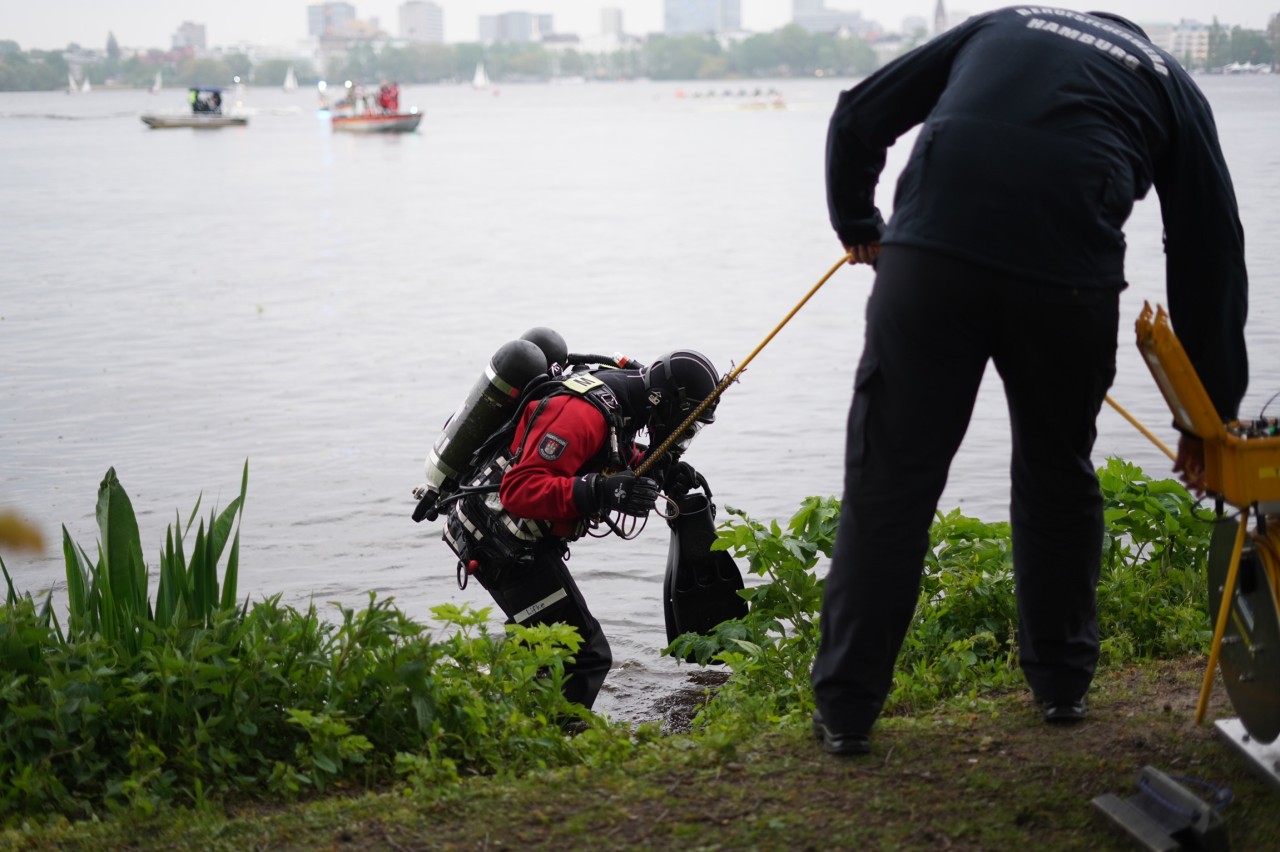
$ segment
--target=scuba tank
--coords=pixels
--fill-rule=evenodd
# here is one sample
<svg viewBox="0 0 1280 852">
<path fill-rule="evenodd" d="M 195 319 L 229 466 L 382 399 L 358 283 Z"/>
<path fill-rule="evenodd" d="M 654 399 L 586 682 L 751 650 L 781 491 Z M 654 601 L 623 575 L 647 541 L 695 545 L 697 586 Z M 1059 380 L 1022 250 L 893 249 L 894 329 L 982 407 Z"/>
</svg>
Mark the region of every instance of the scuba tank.
<svg viewBox="0 0 1280 852">
<path fill-rule="evenodd" d="M 435 520 L 438 515 L 435 504 L 458 488 L 460 476 L 471 466 L 474 453 L 513 413 L 522 390 L 532 380 L 563 369 L 568 357 L 567 347 L 562 336 L 550 328 L 538 327 L 525 332 L 519 339 L 504 343 L 492 357 L 486 369 L 473 386 L 432 447 L 425 461 L 426 484 L 414 490 L 419 501 L 412 515 L 414 521 Z"/>
<path fill-rule="evenodd" d="M 547 368 L 545 372 L 553 376 L 559 375 L 568 367 L 569 356 L 565 340 L 559 333 L 552 329 L 545 327 L 536 327 L 526 331 L 521 335 L 521 339 L 532 342 L 541 350 L 547 360 Z"/>
</svg>

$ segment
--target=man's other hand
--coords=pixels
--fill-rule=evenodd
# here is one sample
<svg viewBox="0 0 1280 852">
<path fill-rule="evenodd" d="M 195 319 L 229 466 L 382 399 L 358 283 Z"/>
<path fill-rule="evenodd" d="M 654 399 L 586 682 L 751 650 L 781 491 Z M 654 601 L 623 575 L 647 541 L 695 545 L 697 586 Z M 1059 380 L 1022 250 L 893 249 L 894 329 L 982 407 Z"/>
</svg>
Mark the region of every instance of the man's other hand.
<svg viewBox="0 0 1280 852">
<path fill-rule="evenodd" d="M 845 247 L 850 254 L 849 264 L 854 265 L 859 263 L 873 265 L 877 259 L 881 248 L 880 243 L 879 242 Z"/>
</svg>

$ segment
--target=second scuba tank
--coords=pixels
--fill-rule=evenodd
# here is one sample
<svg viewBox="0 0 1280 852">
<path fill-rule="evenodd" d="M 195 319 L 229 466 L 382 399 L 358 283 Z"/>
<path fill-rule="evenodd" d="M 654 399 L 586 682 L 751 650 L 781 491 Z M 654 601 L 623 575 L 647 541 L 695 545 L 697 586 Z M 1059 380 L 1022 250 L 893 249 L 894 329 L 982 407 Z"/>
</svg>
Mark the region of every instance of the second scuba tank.
<svg viewBox="0 0 1280 852">
<path fill-rule="evenodd" d="M 568 365 L 569 357 L 567 346 L 563 337 L 555 330 L 545 327 L 536 327 L 528 330 L 521 335 L 521 339 L 532 342 L 539 347 L 546 359 L 548 373 L 553 376 L 561 374 Z"/>
<path fill-rule="evenodd" d="M 547 373 L 552 363 L 562 364 L 568 352 L 562 336 L 552 330 L 541 327 L 529 330 L 520 339 L 509 341 L 499 348 L 458 409 L 446 423 L 443 432 L 435 442 L 425 461 L 426 484 L 419 491 L 419 503 L 413 514 L 415 521 L 436 518 L 434 507 L 443 494 L 456 488 L 459 476 L 467 470 L 475 452 L 511 415 L 522 390 L 529 381 Z"/>
</svg>

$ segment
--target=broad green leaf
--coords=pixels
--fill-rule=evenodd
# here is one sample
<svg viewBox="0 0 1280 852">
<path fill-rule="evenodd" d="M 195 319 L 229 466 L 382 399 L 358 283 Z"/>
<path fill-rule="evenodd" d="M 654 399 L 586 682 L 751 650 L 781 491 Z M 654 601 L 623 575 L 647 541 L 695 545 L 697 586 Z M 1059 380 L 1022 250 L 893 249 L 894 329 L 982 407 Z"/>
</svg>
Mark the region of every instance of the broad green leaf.
<svg viewBox="0 0 1280 852">
<path fill-rule="evenodd" d="M 100 486 L 96 512 L 105 560 L 107 581 L 110 586 L 114 605 L 121 607 L 121 614 L 128 616 L 143 611 L 146 594 L 146 575 L 137 523 L 130 500 L 117 478 L 114 468 L 109 468 Z"/>
</svg>

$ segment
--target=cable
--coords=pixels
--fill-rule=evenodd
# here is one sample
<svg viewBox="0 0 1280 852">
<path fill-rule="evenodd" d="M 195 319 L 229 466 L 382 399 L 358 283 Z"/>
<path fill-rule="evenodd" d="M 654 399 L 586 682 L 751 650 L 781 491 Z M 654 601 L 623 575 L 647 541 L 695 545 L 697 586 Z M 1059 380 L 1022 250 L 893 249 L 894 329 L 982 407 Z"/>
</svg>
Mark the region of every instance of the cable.
<svg viewBox="0 0 1280 852">
<path fill-rule="evenodd" d="M 1259 419 L 1262 419 L 1265 415 L 1266 409 L 1278 398 L 1280 398 L 1280 392 L 1278 392 L 1266 401 L 1259 413 Z"/>
</svg>

